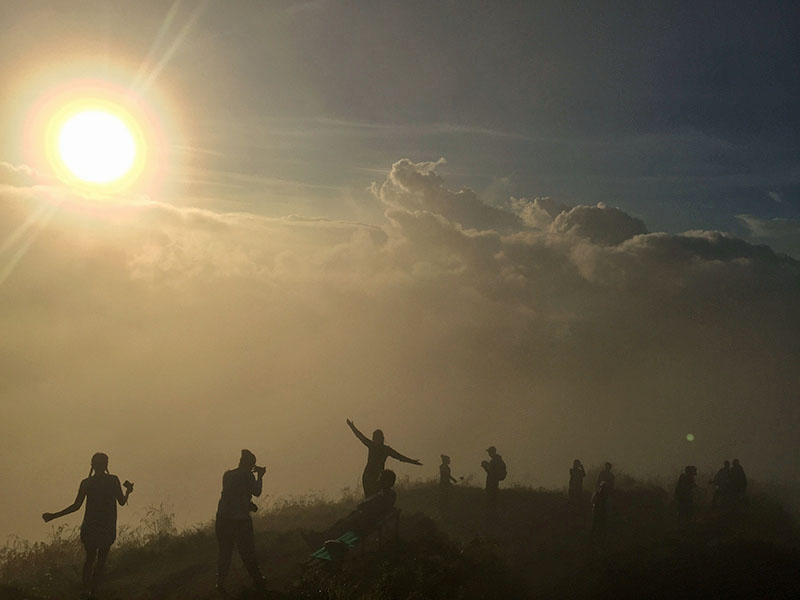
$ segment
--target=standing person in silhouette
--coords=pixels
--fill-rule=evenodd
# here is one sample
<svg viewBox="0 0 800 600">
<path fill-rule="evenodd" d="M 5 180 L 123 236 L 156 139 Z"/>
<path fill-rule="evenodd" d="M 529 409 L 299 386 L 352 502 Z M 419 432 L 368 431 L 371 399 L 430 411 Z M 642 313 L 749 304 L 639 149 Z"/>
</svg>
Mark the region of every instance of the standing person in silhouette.
<svg viewBox="0 0 800 600">
<path fill-rule="evenodd" d="M 725 460 L 722 468 L 718 470 L 714 477 L 710 483 L 716 487 L 712 499 L 712 508 L 727 507 L 731 496 L 731 466 L 729 461 Z"/>
<path fill-rule="evenodd" d="M 611 462 L 606 462 L 604 468 L 598 476 L 597 483 L 598 489 L 600 484 L 604 482 L 607 483 L 607 493 L 610 494 L 614 491 L 614 485 L 615 477 L 613 473 L 611 472 L 612 466 Z"/>
<path fill-rule="evenodd" d="M 601 481 L 598 485 L 596 490 L 593 494 L 591 499 L 592 507 L 592 524 L 590 538 L 593 541 L 600 540 L 605 537 L 607 527 L 608 505 L 608 499 L 610 494 L 611 486 L 607 481 Z"/>
<path fill-rule="evenodd" d="M 481 466 L 486 472 L 486 477 L 485 488 L 487 496 L 487 504 L 490 515 L 495 515 L 497 506 L 497 500 L 499 492 L 499 482 L 505 480 L 507 473 L 507 469 L 506 465 L 494 446 L 490 446 L 485 450 L 489 455 L 490 459 L 481 462 Z"/>
<path fill-rule="evenodd" d="M 124 494 L 118 477 L 108 472 L 108 456 L 103 453 L 97 453 L 92 456 L 89 476 L 81 482 L 74 504 L 56 513 L 43 513 L 42 518 L 46 522 L 77 511 L 86 499 L 86 507 L 83 521 L 80 528 L 80 537 L 85 549 L 86 557 L 83 569 L 83 586 L 86 593 L 91 596 L 98 586 L 102 577 L 109 550 L 116 538 L 117 503 L 124 506 L 133 490 L 133 484 L 126 480 L 124 484 L 125 490 Z"/>
<path fill-rule="evenodd" d="M 695 480 L 697 472 L 696 466 L 685 466 L 684 472 L 679 477 L 675 491 L 675 498 L 679 520 L 684 523 L 691 521 L 693 514 L 693 506 L 694 490 L 697 486 Z"/>
<path fill-rule="evenodd" d="M 217 510 L 215 528 L 219 548 L 217 579 L 217 590 L 225 594 L 225 581 L 230 567 L 234 545 L 236 545 L 243 563 L 257 588 L 264 588 L 265 581 L 257 562 L 255 554 L 253 525 L 250 512 L 258 509 L 251 499 L 262 494 L 263 478 L 267 468 L 256 466 L 256 456 L 247 449 L 242 449 L 238 467 L 225 472 L 223 476 L 223 487 Z"/>
<path fill-rule="evenodd" d="M 365 498 L 372 496 L 380 490 L 379 478 L 384 469 L 386 458 L 391 457 L 402 462 L 417 465 L 422 464 L 419 460 L 408 458 L 384 443 L 384 435 L 381 429 L 374 430 L 371 441 L 354 425 L 353 420 L 347 419 L 346 422 L 355 435 L 368 449 L 368 459 L 362 475 L 362 484 Z"/>
<path fill-rule="evenodd" d="M 744 471 L 738 459 L 734 459 L 730 474 L 730 489 L 732 500 L 738 504 L 744 497 L 747 487 L 747 479 Z"/>
<path fill-rule="evenodd" d="M 569 490 L 568 494 L 570 499 L 577 502 L 581 499 L 583 492 L 583 480 L 586 475 L 584 467 L 579 459 L 574 459 L 572 468 L 569 471 Z"/>
<path fill-rule="evenodd" d="M 451 475 L 450 460 L 449 456 L 442 454 L 440 456 L 442 461 L 439 467 L 440 474 L 439 485 L 439 499 L 442 512 L 446 512 L 449 507 L 450 496 L 452 485 L 458 481 Z"/>
</svg>

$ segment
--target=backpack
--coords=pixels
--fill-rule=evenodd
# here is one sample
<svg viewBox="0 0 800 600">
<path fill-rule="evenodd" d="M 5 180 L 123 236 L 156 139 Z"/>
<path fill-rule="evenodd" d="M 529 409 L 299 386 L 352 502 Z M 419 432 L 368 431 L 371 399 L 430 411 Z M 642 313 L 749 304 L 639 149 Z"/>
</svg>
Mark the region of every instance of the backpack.
<svg viewBox="0 0 800 600">
<path fill-rule="evenodd" d="M 497 461 L 496 474 L 498 481 L 502 481 L 506 479 L 507 473 L 507 468 L 505 463 L 501 457 L 497 454 Z"/>
</svg>

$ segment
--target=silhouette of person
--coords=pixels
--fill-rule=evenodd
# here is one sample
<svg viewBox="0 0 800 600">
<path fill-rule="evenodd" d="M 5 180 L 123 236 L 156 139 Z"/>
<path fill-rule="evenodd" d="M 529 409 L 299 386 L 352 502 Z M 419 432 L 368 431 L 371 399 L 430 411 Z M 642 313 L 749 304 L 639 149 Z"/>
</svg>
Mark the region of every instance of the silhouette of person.
<svg viewBox="0 0 800 600">
<path fill-rule="evenodd" d="M 570 499 L 575 500 L 580 500 L 583 492 L 583 480 L 586 475 L 584 467 L 579 459 L 574 459 L 572 468 L 569 471 L 569 490 L 568 494 Z"/>
<path fill-rule="evenodd" d="M 606 481 L 600 481 L 591 499 L 592 507 L 592 516 L 591 539 L 599 539 L 605 537 L 607 525 L 608 507 L 608 500 L 612 486 Z"/>
<path fill-rule="evenodd" d="M 394 506 L 396 499 L 396 493 L 393 487 L 397 478 L 392 470 L 383 470 L 379 476 L 378 481 L 378 491 L 360 503 L 356 509 L 323 532 L 309 532 L 303 536 L 310 545 L 317 546 L 325 542 L 325 546 L 330 550 L 328 542 L 336 539 L 348 531 L 352 531 L 361 538 L 365 537 L 381 520 L 387 516 Z"/>
<path fill-rule="evenodd" d="M 457 483 L 457 481 L 451 474 L 450 462 L 451 460 L 449 456 L 442 454 L 440 456 L 442 461 L 439 467 L 440 476 L 439 483 L 439 496 L 441 508 L 444 510 L 448 509 L 451 488 L 453 483 Z"/>
<path fill-rule="evenodd" d="M 102 577 L 110 547 L 116 539 L 117 504 L 124 506 L 133 490 L 133 484 L 128 481 L 124 482 L 125 492 L 123 493 L 119 478 L 108 471 L 108 456 L 103 453 L 97 453 L 92 456 L 89 476 L 80 483 L 77 495 L 73 504 L 56 513 L 43 513 L 42 518 L 46 522 L 80 510 L 85 498 L 86 506 L 83 521 L 80 528 L 80 538 L 87 553 L 83 569 L 83 586 L 86 593 L 90 595 L 96 590 Z"/>
<path fill-rule="evenodd" d="M 675 490 L 675 497 L 679 519 L 683 522 L 688 522 L 692 519 L 694 504 L 694 490 L 697 486 L 695 480 L 697 472 L 696 466 L 685 466 L 684 472 L 679 477 Z"/>
<path fill-rule="evenodd" d="M 256 466 L 256 456 L 247 449 L 242 449 L 238 467 L 224 472 L 222 483 L 222 490 L 216 515 L 215 529 L 218 545 L 217 590 L 223 593 L 226 578 L 230 567 L 234 545 L 238 548 L 239 554 L 246 569 L 252 578 L 256 587 L 264 587 L 265 580 L 258 565 L 255 554 L 253 525 L 250 512 L 258 509 L 252 502 L 252 497 L 261 495 L 266 468 Z"/>
<path fill-rule="evenodd" d="M 496 511 L 498 492 L 499 494 L 499 482 L 506 478 L 506 465 L 494 446 L 490 446 L 486 450 L 490 457 L 490 460 L 481 462 L 481 466 L 486 472 L 485 490 L 487 495 L 487 503 L 489 510 L 492 514 Z"/>
<path fill-rule="evenodd" d="M 597 486 L 599 489 L 599 484 L 603 482 L 607 482 L 607 493 L 610 494 L 614 491 L 614 485 L 615 477 L 613 473 L 611 472 L 612 466 L 611 462 L 606 462 L 604 468 L 598 476 L 597 482 Z"/>
<path fill-rule="evenodd" d="M 738 459 L 734 459 L 730 475 L 730 485 L 731 495 L 734 500 L 738 502 L 743 498 L 747 488 L 747 479 L 744 471 Z"/>
<path fill-rule="evenodd" d="M 442 462 L 439 467 L 440 475 L 440 480 L 439 482 L 440 488 L 450 488 L 452 483 L 457 483 L 457 481 L 451 474 L 450 464 L 451 460 L 449 456 L 441 454 L 440 457 Z"/>
<path fill-rule="evenodd" d="M 418 460 L 406 457 L 384 443 L 384 435 L 381 429 L 374 430 L 371 440 L 364 435 L 354 424 L 352 420 L 346 419 L 347 424 L 356 436 L 368 449 L 368 459 L 362 475 L 362 483 L 365 499 L 380 491 L 379 478 L 384 469 L 386 458 L 391 457 L 402 462 L 417 465 L 423 464 Z"/>
<path fill-rule="evenodd" d="M 712 499 L 712 507 L 717 508 L 728 505 L 731 495 L 731 466 L 729 461 L 725 460 L 722 468 L 720 468 L 710 483 L 716 486 Z"/>
</svg>

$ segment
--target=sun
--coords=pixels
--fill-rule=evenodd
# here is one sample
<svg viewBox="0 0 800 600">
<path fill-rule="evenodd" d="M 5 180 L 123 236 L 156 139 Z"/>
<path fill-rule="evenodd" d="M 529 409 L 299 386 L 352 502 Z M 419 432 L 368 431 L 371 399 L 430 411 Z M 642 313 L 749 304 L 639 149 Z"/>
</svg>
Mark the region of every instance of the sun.
<svg viewBox="0 0 800 600">
<path fill-rule="evenodd" d="M 135 164 L 138 150 L 135 135 L 122 119 L 116 115 L 101 109 L 81 111 L 66 119 L 59 131 L 57 142 L 58 155 L 69 172 L 80 181 L 90 184 L 103 185 L 117 182 L 131 172 Z"/>
<path fill-rule="evenodd" d="M 122 103 L 96 97 L 78 97 L 56 105 L 49 118 L 44 137 L 46 153 L 54 174 L 62 181 L 73 188 L 88 193 L 113 194 L 129 190 L 145 171 L 148 145 L 146 141 L 145 131 L 135 113 Z"/>
</svg>

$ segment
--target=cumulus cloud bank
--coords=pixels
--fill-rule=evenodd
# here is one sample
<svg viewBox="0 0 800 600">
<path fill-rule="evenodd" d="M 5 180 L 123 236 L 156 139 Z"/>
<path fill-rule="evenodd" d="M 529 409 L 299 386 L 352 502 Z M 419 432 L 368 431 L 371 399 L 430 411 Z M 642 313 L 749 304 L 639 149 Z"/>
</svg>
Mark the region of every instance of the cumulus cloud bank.
<svg viewBox="0 0 800 600">
<path fill-rule="evenodd" d="M 365 452 L 343 424 L 348 416 L 364 429 L 383 428 L 391 445 L 425 463 L 424 467 L 398 466 L 402 474 L 433 478 L 438 454 L 449 453 L 458 473 L 478 472 L 483 448 L 494 443 L 508 461 L 511 481 L 560 486 L 573 457 L 596 464 L 607 459 L 634 473 L 668 472 L 690 462 L 710 466 L 736 454 L 753 473 L 800 478 L 793 451 L 800 416 L 796 367 L 800 358 L 800 263 L 720 232 L 648 233 L 642 221 L 605 205 L 565 207 L 548 198 L 510 199 L 507 210 L 483 204 L 472 190 L 449 190 L 434 164 L 400 160 L 371 191 L 387 215 L 383 226 L 294 217 L 270 218 L 178 208 L 155 202 L 104 204 L 66 197 L 45 187 L 0 190 L 0 240 L 13 240 L 0 254 L 3 269 L 19 245 L 29 242 L 0 288 L 4 417 L 0 430 L 4 512 L 0 532 L 36 533 L 38 513 L 68 503 L 93 451 L 109 452 L 113 469 L 137 482 L 138 503 L 172 501 L 185 521 L 211 518 L 222 471 L 235 463 L 240 447 L 250 447 L 268 467 L 269 492 L 335 491 L 357 483 Z M 51 218 L 41 227 L 30 226 L 46 208 Z"/>
<path fill-rule="evenodd" d="M 800 260 L 800 220 L 781 218 L 765 219 L 746 214 L 737 215 L 738 220 L 748 229 L 749 236 L 760 243 L 768 244 L 780 252 L 784 252 Z"/>
</svg>

